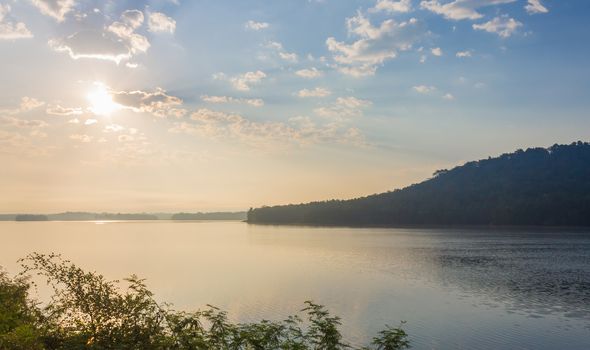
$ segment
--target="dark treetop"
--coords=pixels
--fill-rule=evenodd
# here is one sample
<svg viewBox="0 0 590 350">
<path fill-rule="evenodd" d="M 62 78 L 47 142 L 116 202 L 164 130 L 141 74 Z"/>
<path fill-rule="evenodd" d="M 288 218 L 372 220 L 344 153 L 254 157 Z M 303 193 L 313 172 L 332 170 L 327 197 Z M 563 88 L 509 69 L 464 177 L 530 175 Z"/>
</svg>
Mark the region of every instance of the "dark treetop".
<svg viewBox="0 0 590 350">
<path fill-rule="evenodd" d="M 590 143 L 577 142 L 570 145 L 555 145 L 549 148 L 533 148 L 482 160 L 469 162 L 449 170 L 440 170 L 434 173 L 433 177 L 421 183 L 390 192 L 349 200 L 334 200 L 304 204 L 267 207 L 252 209 L 248 212 L 248 223 L 288 224 L 337 225 L 361 226 L 376 225 L 517 225 L 562 226 L 590 226 Z"/>
</svg>

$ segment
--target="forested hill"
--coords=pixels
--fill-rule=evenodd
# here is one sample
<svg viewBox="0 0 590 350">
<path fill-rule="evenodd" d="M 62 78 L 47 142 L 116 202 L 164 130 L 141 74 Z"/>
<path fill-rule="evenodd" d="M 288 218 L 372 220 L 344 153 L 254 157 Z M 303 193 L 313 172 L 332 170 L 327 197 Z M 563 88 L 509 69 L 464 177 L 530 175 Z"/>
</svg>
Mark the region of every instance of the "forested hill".
<svg viewBox="0 0 590 350">
<path fill-rule="evenodd" d="M 251 209 L 248 213 L 248 223 L 338 225 L 360 226 L 381 225 L 399 226 L 408 225 L 530 225 L 553 226 L 590 226 L 590 143 L 578 142 L 570 145 L 555 145 L 549 148 L 533 148 L 478 161 L 473 161 L 449 170 L 436 171 L 431 179 L 399 190 L 351 200 L 333 200 L 306 204 L 266 207 Z"/>
</svg>

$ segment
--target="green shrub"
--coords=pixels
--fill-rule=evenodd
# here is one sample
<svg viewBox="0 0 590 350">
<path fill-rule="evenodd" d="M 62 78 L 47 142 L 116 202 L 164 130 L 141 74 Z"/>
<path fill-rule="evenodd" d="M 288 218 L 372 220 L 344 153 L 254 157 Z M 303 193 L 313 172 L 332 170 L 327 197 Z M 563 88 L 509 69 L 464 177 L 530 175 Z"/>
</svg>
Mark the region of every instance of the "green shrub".
<svg viewBox="0 0 590 350">
<path fill-rule="evenodd" d="M 265 320 L 255 323 L 233 323 L 229 321 L 226 312 L 209 305 L 203 310 L 191 313 L 175 311 L 166 304 L 159 304 L 141 279 L 133 276 L 123 281 L 109 281 L 96 272 L 87 272 L 56 255 L 33 254 L 22 260 L 23 271 L 20 276 L 12 280 L 4 273 L 0 274 L 0 350 L 76 350 L 81 349 L 108 350 L 138 350 L 142 349 L 167 350 L 211 349 L 228 350 L 260 350 L 265 349 L 308 350 L 317 349 L 334 350 L 355 348 L 343 340 L 339 329 L 340 319 L 331 315 L 323 306 L 307 301 L 300 315 L 289 316 L 286 320 L 277 322 Z M 400 328 L 388 327 L 374 338 L 371 346 L 360 349 L 396 350 L 410 348 L 407 334 Z M 28 293 L 32 283 L 25 276 L 32 274 L 44 277 L 53 289 L 52 298 L 46 306 L 42 307 L 30 300 Z"/>
</svg>

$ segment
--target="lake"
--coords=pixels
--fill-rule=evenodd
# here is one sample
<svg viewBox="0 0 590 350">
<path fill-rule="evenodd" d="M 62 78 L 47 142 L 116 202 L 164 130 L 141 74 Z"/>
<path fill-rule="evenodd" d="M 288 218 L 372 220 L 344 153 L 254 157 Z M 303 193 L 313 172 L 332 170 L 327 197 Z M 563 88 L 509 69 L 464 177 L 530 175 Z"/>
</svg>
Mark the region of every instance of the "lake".
<svg viewBox="0 0 590 350">
<path fill-rule="evenodd" d="M 133 273 L 145 278 L 159 301 L 171 301 L 176 309 L 194 310 L 212 304 L 228 311 L 233 320 L 281 319 L 300 310 L 307 299 L 327 306 L 331 312 L 342 317 L 344 338 L 356 344 L 365 342 L 386 324 L 396 326 L 404 319 L 414 349 L 590 349 L 590 231 L 522 229 L 400 229 L 378 228 L 326 228 L 250 225 L 240 222 L 158 222 L 0 222 L 0 265 L 13 274 L 20 271 L 16 260 L 32 252 L 58 253 L 82 267 L 100 272 L 112 279 L 121 279 Z M 47 290 L 39 288 L 39 299 L 47 298 Z"/>
</svg>

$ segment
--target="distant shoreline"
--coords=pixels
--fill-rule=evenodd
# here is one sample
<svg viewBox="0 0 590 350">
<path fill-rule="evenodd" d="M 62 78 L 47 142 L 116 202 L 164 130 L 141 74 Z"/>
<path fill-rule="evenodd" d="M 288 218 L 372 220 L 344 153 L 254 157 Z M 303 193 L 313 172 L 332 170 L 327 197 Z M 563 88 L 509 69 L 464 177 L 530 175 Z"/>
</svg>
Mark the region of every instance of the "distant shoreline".
<svg viewBox="0 0 590 350">
<path fill-rule="evenodd" d="M 66 213 L 48 214 L 0 214 L 0 221 L 33 222 L 45 222 L 49 221 L 56 222 L 72 222 L 77 221 L 82 222 L 86 221 L 90 222 L 97 221 L 176 221 L 229 220 L 242 221 L 246 220 L 247 216 L 246 212 L 216 212 L 178 213 L 109 213 L 105 212 L 101 213 L 83 212 L 64 212 Z"/>
</svg>

